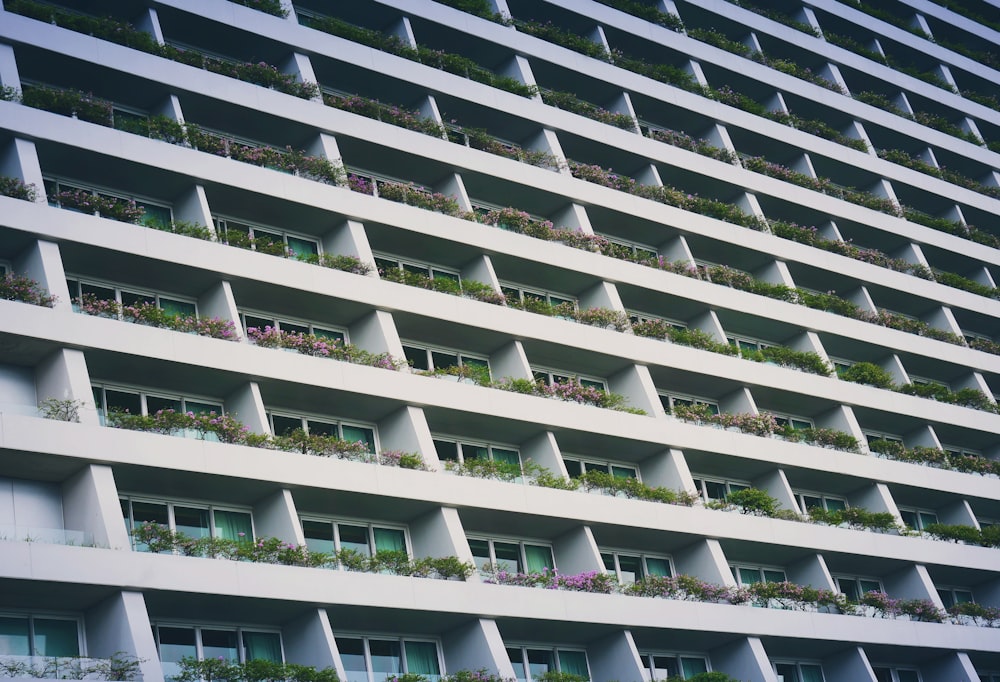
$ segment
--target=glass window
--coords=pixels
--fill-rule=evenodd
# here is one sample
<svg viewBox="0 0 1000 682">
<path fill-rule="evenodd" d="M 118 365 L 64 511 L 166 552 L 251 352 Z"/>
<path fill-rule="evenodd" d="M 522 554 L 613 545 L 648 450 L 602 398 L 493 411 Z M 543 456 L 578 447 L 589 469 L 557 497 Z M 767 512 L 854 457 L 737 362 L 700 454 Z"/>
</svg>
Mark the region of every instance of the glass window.
<svg viewBox="0 0 1000 682">
<path fill-rule="evenodd" d="M 399 551 L 409 553 L 405 529 L 369 524 L 302 518 L 301 522 L 307 545 L 311 551 L 329 553 L 339 550 L 352 550 L 364 556 L 371 556 L 380 551 Z"/>
<path fill-rule="evenodd" d="M 518 680 L 528 681 L 537 679 L 547 673 L 557 671 L 581 676 L 590 679 L 589 670 L 585 651 L 564 648 L 558 648 L 527 646 L 507 646 L 506 650 L 516 676 Z"/>
<path fill-rule="evenodd" d="M 154 634 L 166 678 L 176 677 L 180 672 L 180 661 L 185 658 L 195 658 L 199 660 L 216 659 L 232 663 L 254 660 L 266 660 L 279 663 L 284 661 L 280 633 L 249 629 L 166 624 L 154 624 Z"/>
<path fill-rule="evenodd" d="M 532 367 L 533 376 L 535 381 L 544 383 L 550 386 L 558 384 L 576 383 L 584 387 L 593 388 L 607 392 L 607 384 L 604 379 L 597 377 L 589 377 L 559 370 Z"/>
<path fill-rule="evenodd" d="M 520 471 L 521 464 L 519 452 L 516 448 L 491 444 L 465 442 L 435 437 L 434 441 L 435 449 L 441 462 L 449 462 L 464 463 L 471 460 L 490 460 L 518 467 L 515 471 Z"/>
<path fill-rule="evenodd" d="M 929 525 L 938 523 L 938 519 L 937 514 L 933 510 L 899 507 L 900 516 L 903 522 L 909 527 L 915 530 L 922 531 Z"/>
<path fill-rule="evenodd" d="M 602 550 L 601 554 L 605 569 L 609 572 L 615 574 L 622 583 L 629 584 L 639 581 L 648 576 L 667 577 L 672 575 L 670 559 L 666 557 L 658 557 L 632 553 L 607 550 Z"/>
<path fill-rule="evenodd" d="M 432 682 L 439 680 L 441 672 L 441 663 L 437 642 L 395 637 L 336 635 L 335 639 L 347 677 L 348 682 L 382 682 L 396 676 L 405 675 L 422 675 Z"/>
<path fill-rule="evenodd" d="M 722 501 L 726 499 L 729 494 L 742 490 L 748 489 L 750 486 L 749 482 L 727 480 L 711 479 L 702 478 L 696 475 L 693 480 L 696 493 L 706 501 Z"/>
<path fill-rule="evenodd" d="M 294 258 L 307 258 L 321 253 L 318 241 L 302 235 L 295 235 L 274 227 L 265 227 L 223 217 L 213 216 L 217 233 L 224 242 L 234 246 L 249 248 L 266 253 Z"/>
<path fill-rule="evenodd" d="M 775 568 L 769 568 L 754 566 L 730 566 L 739 585 L 749 585 L 762 582 L 767 583 L 786 582 L 786 576 L 783 569 Z"/>
<path fill-rule="evenodd" d="M 469 538 L 468 540 L 475 562 L 481 571 L 490 571 L 495 566 L 500 570 L 533 573 L 555 570 L 555 565 L 551 548 L 548 546 L 515 541 L 504 541 L 482 538 Z"/>
<path fill-rule="evenodd" d="M 373 427 L 336 421 L 329 421 L 314 419 L 308 417 L 288 414 L 278 414 L 268 411 L 267 415 L 272 431 L 276 435 L 287 435 L 296 430 L 302 430 L 311 435 L 321 435 L 334 436 L 347 441 L 364 442 L 369 453 L 374 454 L 377 450 L 376 432 Z"/>
<path fill-rule="evenodd" d="M 127 530 L 131 531 L 149 523 L 156 523 L 193 538 L 215 537 L 240 542 L 251 542 L 254 538 L 251 512 L 162 501 L 154 501 L 121 497 L 120 502 Z M 135 551 L 148 551 L 147 544 L 133 540 Z"/>
</svg>

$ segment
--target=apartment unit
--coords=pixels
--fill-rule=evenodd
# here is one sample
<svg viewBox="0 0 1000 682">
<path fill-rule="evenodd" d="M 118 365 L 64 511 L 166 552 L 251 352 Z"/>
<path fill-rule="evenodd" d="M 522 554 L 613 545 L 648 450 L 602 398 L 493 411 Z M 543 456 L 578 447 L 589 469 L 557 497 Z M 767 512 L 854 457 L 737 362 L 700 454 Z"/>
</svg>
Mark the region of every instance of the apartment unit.
<svg viewBox="0 0 1000 682">
<path fill-rule="evenodd" d="M 258 659 L 334 669 L 341 680 L 379 682 L 404 673 L 435 679 L 467 669 L 527 681 L 552 673 L 623 682 L 720 673 L 751 682 L 995 682 L 1000 679 L 1000 409 L 1000 69 L 1000 7 L 992 0 L 739 1 L 711 0 L 300 0 L 0 0 L 0 274 L 6 276 L 0 312 L 0 677 L 59 676 L 59 666 L 125 655 L 145 682 L 177 676 L 186 657 L 237 663 Z"/>
</svg>

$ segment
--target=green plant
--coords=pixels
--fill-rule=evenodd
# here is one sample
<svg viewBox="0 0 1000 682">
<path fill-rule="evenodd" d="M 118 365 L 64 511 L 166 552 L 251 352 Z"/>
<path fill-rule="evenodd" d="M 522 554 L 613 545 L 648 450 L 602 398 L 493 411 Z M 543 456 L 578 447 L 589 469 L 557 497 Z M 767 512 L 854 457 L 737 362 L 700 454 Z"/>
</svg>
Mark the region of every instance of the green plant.
<svg viewBox="0 0 1000 682">
<path fill-rule="evenodd" d="M 0 195 L 31 202 L 37 201 L 38 197 L 38 188 L 33 184 L 25 183 L 22 179 L 6 176 L 0 176 Z"/>
<path fill-rule="evenodd" d="M 857 362 L 838 372 L 838 377 L 843 380 L 855 383 L 863 384 L 891 390 L 894 386 L 893 377 L 888 371 L 873 363 L 869 362 Z"/>
<path fill-rule="evenodd" d="M 610 473 L 596 470 L 589 470 L 573 479 L 583 490 L 600 492 L 607 495 L 620 496 L 627 498 L 669 504 L 679 504 L 685 506 L 693 505 L 695 497 L 685 491 L 680 492 L 663 487 L 652 487 L 639 481 L 638 479 L 629 477 L 618 477 Z"/>
<path fill-rule="evenodd" d="M 0 278 L 0 300 L 14 301 L 51 308 L 57 299 L 42 288 L 39 283 L 28 277 L 11 272 Z"/>
<path fill-rule="evenodd" d="M 44 418 L 60 421 L 79 423 L 79 411 L 88 404 L 84 400 L 48 398 L 42 401 L 39 405 L 39 410 Z"/>
<path fill-rule="evenodd" d="M 312 666 L 275 662 L 257 659 L 244 662 L 229 661 L 221 657 L 199 660 L 193 657 L 183 657 L 180 662 L 180 673 L 173 678 L 176 682 L 262 682 L 266 680 L 290 682 L 339 682 L 335 668 L 331 667 L 318 669 Z"/>
<path fill-rule="evenodd" d="M 923 528 L 923 532 L 942 540 L 946 540 L 954 542 L 963 542 L 967 544 L 980 544 L 982 538 L 980 530 L 972 526 L 952 524 L 935 523 L 929 524 Z"/>
<path fill-rule="evenodd" d="M 542 682 L 588 682 L 588 678 L 585 676 L 567 672 L 550 670 L 532 678 Z"/>
<path fill-rule="evenodd" d="M 812 522 L 836 526 L 847 524 L 850 528 L 876 531 L 881 532 L 900 531 L 899 525 L 894 515 L 889 512 L 871 512 L 861 507 L 853 507 L 837 510 L 827 510 L 820 507 L 812 507 L 806 510 Z"/>
<path fill-rule="evenodd" d="M 721 503 L 721 508 L 734 507 L 741 513 L 751 515 L 773 517 L 778 513 L 780 505 L 776 499 L 771 497 L 765 490 L 749 488 L 732 492 L 727 495 L 724 503 Z"/>
</svg>

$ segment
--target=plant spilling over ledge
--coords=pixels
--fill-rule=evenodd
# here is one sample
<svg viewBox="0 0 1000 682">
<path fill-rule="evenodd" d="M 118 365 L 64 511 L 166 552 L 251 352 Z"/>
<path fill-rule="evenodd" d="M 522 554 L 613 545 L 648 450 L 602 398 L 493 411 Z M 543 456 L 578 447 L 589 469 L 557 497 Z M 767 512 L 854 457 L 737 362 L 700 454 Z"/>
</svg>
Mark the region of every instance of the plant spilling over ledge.
<svg viewBox="0 0 1000 682">
<path fill-rule="evenodd" d="M 595 470 L 588 471 L 578 476 L 566 480 L 539 466 L 532 474 L 531 485 L 563 490 L 575 490 L 631 499 L 692 507 L 699 497 L 687 491 L 650 486 L 634 478 L 621 478 L 609 473 Z"/>
<path fill-rule="evenodd" d="M 282 18 L 287 18 L 289 13 L 282 5 L 280 0 L 230 0 L 238 4 Z"/>
<path fill-rule="evenodd" d="M 630 114 L 614 112 L 579 98 L 573 93 L 545 89 L 541 92 L 543 102 L 551 106 L 583 116 L 602 123 L 626 130 L 634 130 L 636 123 Z"/>
<path fill-rule="evenodd" d="M 846 527 L 851 529 L 887 533 L 893 532 L 905 534 L 905 528 L 901 527 L 893 514 L 886 512 L 871 512 L 861 507 L 853 507 L 840 510 L 828 511 L 819 507 L 812 507 L 806 510 L 807 516 L 801 515 L 793 509 L 783 509 L 777 499 L 769 495 L 766 491 L 753 487 L 729 493 L 724 500 L 713 500 L 706 503 L 706 508 L 778 519 Z"/>
<path fill-rule="evenodd" d="M 668 576 L 650 576 L 634 583 L 620 584 L 614 575 L 598 571 L 564 575 L 555 570 L 529 573 L 510 572 L 503 567 L 495 565 L 485 572 L 485 581 L 492 584 L 560 590 L 735 605 L 744 605 L 803 611 L 821 611 L 829 613 L 882 618 L 906 618 L 921 622 L 970 624 L 969 620 L 939 609 L 929 600 L 896 600 L 881 592 L 867 592 L 857 601 L 850 600 L 843 594 L 826 589 L 786 582 L 763 582 L 741 587 L 713 584 L 688 575 Z"/>
<path fill-rule="evenodd" d="M 169 312 L 152 303 L 145 302 L 131 305 L 123 305 L 113 300 L 98 299 L 94 294 L 85 294 L 80 298 L 74 299 L 73 303 L 79 306 L 81 312 L 90 315 L 121 320 L 128 322 L 200 335 L 216 339 L 235 341 L 240 341 L 235 325 L 231 320 L 183 315 Z"/>
<path fill-rule="evenodd" d="M 792 442 L 801 442 L 822 447 L 857 453 L 861 452 L 856 438 L 844 432 L 826 428 L 811 428 L 795 429 L 789 425 L 779 426 L 774 416 L 768 413 L 755 414 L 747 413 L 723 413 L 715 414 L 708 405 L 676 405 L 671 413 L 680 420 L 700 424 L 705 424 L 727 429 L 732 428 L 744 433 L 764 437 L 778 436 Z"/>
<path fill-rule="evenodd" d="M 446 278 L 432 278 L 427 275 L 394 268 L 383 268 L 378 270 L 381 278 L 388 281 L 467 298 L 498 305 L 505 305 L 506 299 L 503 294 L 493 289 L 490 285 L 473 280 L 464 279 L 460 282 Z"/>
<path fill-rule="evenodd" d="M 958 172 L 942 167 L 935 166 L 920 159 L 916 158 L 901 150 L 892 149 L 878 151 L 879 157 L 886 160 L 959 186 L 995 198 L 1000 198 L 1000 186 L 985 185 L 970 178 Z"/>
<path fill-rule="evenodd" d="M 736 153 L 716 146 L 706 139 L 696 139 L 681 131 L 659 128 L 649 127 L 648 132 L 649 137 L 657 141 L 727 163 L 733 164 L 738 158 Z"/>
<path fill-rule="evenodd" d="M 324 93 L 323 100 L 326 105 L 365 117 L 439 138 L 443 136 L 445 131 L 444 127 L 433 119 L 422 115 L 419 111 L 392 104 L 384 103 L 377 100 L 356 95 L 347 95 Z"/>
<path fill-rule="evenodd" d="M 473 60 L 463 56 L 441 50 L 436 50 L 423 46 L 412 47 L 397 36 L 388 35 L 380 31 L 361 27 L 333 17 L 325 16 L 307 16 L 300 13 L 299 18 L 300 23 L 317 30 L 438 69 L 525 97 L 532 97 L 536 92 L 536 88 L 526 85 L 515 78 L 496 74 Z"/>
<path fill-rule="evenodd" d="M 96 213 L 100 216 L 127 223 L 140 224 L 145 214 L 145 210 L 142 206 L 138 206 L 134 200 L 101 195 L 85 190 L 66 190 L 48 196 L 49 201 L 67 209 L 72 209 L 91 214 Z"/>
<path fill-rule="evenodd" d="M 119 651 L 104 659 L 62 656 L 58 657 L 44 656 L 5 656 L 0 659 L 0 678 L 21 678 L 71 680 L 100 680 L 104 682 L 132 682 L 142 679 L 140 665 L 144 660 Z"/>
<path fill-rule="evenodd" d="M 411 559 L 404 550 L 379 551 L 370 556 L 353 549 L 343 549 L 329 553 L 312 551 L 304 544 L 288 543 L 274 537 L 251 538 L 242 536 L 237 540 L 214 537 L 192 537 L 182 532 L 171 530 L 168 526 L 155 523 L 146 523 L 131 531 L 136 541 L 146 544 L 150 552 L 158 553 L 169 552 L 189 556 L 308 567 L 337 568 L 353 571 L 378 573 L 385 572 L 397 575 L 444 579 L 458 578 L 464 580 L 476 570 L 472 564 L 462 562 L 456 557 L 451 557 Z"/>
<path fill-rule="evenodd" d="M 321 668 L 291 663 L 281 663 L 260 659 L 254 659 L 241 663 L 228 661 L 221 657 L 199 660 L 193 657 L 183 657 L 180 662 L 180 673 L 170 679 L 174 682 L 249 682 L 276 681 L 291 682 L 340 682 L 334 667 Z"/>
<path fill-rule="evenodd" d="M 160 45 L 151 34 L 137 28 L 131 23 L 108 17 L 101 18 L 83 15 L 46 4 L 38 3 L 31 0 L 9 0 L 5 4 L 5 9 L 38 20 L 176 61 L 306 99 L 315 97 L 319 91 L 315 83 L 297 81 L 294 75 L 283 73 L 273 66 L 265 62 L 235 62 L 209 56 L 193 50 L 185 50 L 169 45 Z"/>
<path fill-rule="evenodd" d="M 135 415 L 125 411 L 110 411 L 106 418 L 107 425 L 114 428 L 177 436 L 195 435 L 200 439 L 210 439 L 229 444 L 236 444 L 259 448 L 343 459 L 360 462 L 373 463 L 409 469 L 429 470 L 418 453 L 408 453 L 392 450 L 377 454 L 370 451 L 365 442 L 346 440 L 330 435 L 307 434 L 303 429 L 297 429 L 283 435 L 274 436 L 251 432 L 249 428 L 230 415 L 219 415 L 213 411 L 208 413 L 180 412 L 168 408 L 150 415 Z"/>
<path fill-rule="evenodd" d="M 601 3 L 675 31 L 680 32 L 684 30 L 684 24 L 680 17 L 672 13 L 665 13 L 650 5 L 634 0 L 597 0 Z"/>
<path fill-rule="evenodd" d="M 839 379 L 889 390 L 904 394 L 926 398 L 937 401 L 1000 414 L 1000 407 L 979 389 L 965 388 L 954 391 L 944 385 L 929 383 L 919 384 L 911 383 L 896 385 L 891 374 L 880 366 L 867 362 L 858 362 L 839 373 Z"/>
<path fill-rule="evenodd" d="M 385 369 L 397 370 L 406 365 L 405 361 L 397 360 L 387 353 L 374 354 L 344 341 L 315 335 L 285 331 L 267 326 L 262 329 L 254 327 L 247 328 L 247 337 L 256 345 L 261 347 L 293 350 L 301 354 L 317 357 L 322 357 Z"/>
<path fill-rule="evenodd" d="M 18 178 L 6 176 L 0 176 L 0 196 L 4 196 L 31 202 L 37 201 L 38 197 L 38 192 L 37 187 L 33 184 L 26 183 Z"/>
<path fill-rule="evenodd" d="M 626 406 L 627 400 L 625 396 L 590 386 L 583 386 L 574 379 L 562 383 L 556 382 L 549 384 L 542 381 L 536 381 L 529 379 L 516 379 L 507 377 L 491 383 L 490 387 L 523 394 L 549 398 L 569 402 L 573 402 L 640 415 L 647 415 L 643 409 Z"/>
<path fill-rule="evenodd" d="M 899 461 L 922 464 L 934 467 L 966 473 L 975 473 L 983 475 L 992 474 L 1000 477 L 1000 462 L 994 461 L 985 457 L 967 454 L 949 453 L 936 448 L 918 446 L 911 449 L 896 441 L 878 439 L 869 443 L 869 449 L 874 454 Z"/>
<path fill-rule="evenodd" d="M 36 281 L 25 276 L 16 274 L 11 272 L 0 278 L 0 300 L 4 300 L 20 302 L 52 308 L 57 298 L 48 294 Z"/>
<path fill-rule="evenodd" d="M 995 526 L 978 529 L 973 526 L 935 523 L 927 525 L 923 530 L 922 534 L 928 535 L 936 539 L 986 547 L 1000 547 L 1000 530 Z"/>
</svg>

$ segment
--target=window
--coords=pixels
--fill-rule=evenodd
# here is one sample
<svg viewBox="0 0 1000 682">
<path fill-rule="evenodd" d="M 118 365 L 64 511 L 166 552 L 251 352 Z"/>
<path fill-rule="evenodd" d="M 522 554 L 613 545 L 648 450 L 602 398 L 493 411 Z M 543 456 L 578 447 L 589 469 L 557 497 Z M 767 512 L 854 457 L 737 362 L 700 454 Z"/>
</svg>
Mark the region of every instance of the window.
<svg viewBox="0 0 1000 682">
<path fill-rule="evenodd" d="M 182 316 L 197 316 L 197 303 L 192 300 L 184 300 L 180 297 L 167 296 L 151 291 L 145 291 L 137 289 L 123 288 L 113 284 L 94 281 L 87 281 L 74 277 L 66 279 L 71 299 L 78 299 L 84 296 L 92 296 L 99 301 L 112 301 L 124 306 L 152 305 L 170 314 Z M 80 312 L 80 304 L 74 303 L 74 310 Z"/>
<path fill-rule="evenodd" d="M 126 496 L 119 499 L 127 530 L 130 532 L 146 524 L 155 523 L 195 539 L 213 537 L 236 541 L 253 542 L 254 536 L 251 511 L 204 504 L 147 499 Z M 149 551 L 148 546 L 132 538 L 135 551 Z"/>
<path fill-rule="evenodd" d="M 916 386 L 938 386 L 950 390 L 950 386 L 948 383 L 928 378 L 911 375 L 909 375 L 910 383 Z"/>
<path fill-rule="evenodd" d="M 434 443 L 436 452 L 440 461 L 445 462 L 454 462 L 462 464 L 470 460 L 491 460 L 521 467 L 519 451 L 514 447 L 482 443 L 474 443 L 434 437 Z"/>
<path fill-rule="evenodd" d="M 834 579 L 839 591 L 849 599 L 853 601 L 857 601 L 865 594 L 869 592 L 884 592 L 880 579 L 875 578 L 852 576 L 835 576 Z"/>
<path fill-rule="evenodd" d="M 555 568 L 552 550 L 550 546 L 513 540 L 499 540 L 469 537 L 468 542 L 477 567 L 482 571 L 489 572 L 495 565 L 498 569 L 522 573 L 538 573 Z"/>
<path fill-rule="evenodd" d="M 828 511 L 839 511 L 847 509 L 849 505 L 844 498 L 820 493 L 797 491 L 792 491 L 801 511 L 806 514 L 810 508 L 818 508 Z"/>
<path fill-rule="evenodd" d="M 973 594 L 971 590 L 965 588 L 944 586 L 937 586 L 936 589 L 942 601 L 944 608 L 948 609 L 957 604 L 972 603 L 974 602 Z"/>
<path fill-rule="evenodd" d="M 197 626 L 165 623 L 152 625 L 165 678 L 170 679 L 180 674 L 180 661 L 186 657 L 195 658 L 199 660 L 217 659 L 230 663 L 245 662 L 251 660 L 263 660 L 280 663 L 284 660 L 280 632 L 237 627 L 211 626 Z"/>
<path fill-rule="evenodd" d="M 929 525 L 938 523 L 938 518 L 936 512 L 932 510 L 923 509 L 908 507 L 899 507 L 898 509 L 903 523 L 910 528 L 918 531 L 922 531 Z"/>
<path fill-rule="evenodd" d="M 698 405 L 699 406 L 703 405 L 708 407 L 711 413 L 716 415 L 720 414 L 720 409 L 717 403 L 706 399 L 689 396 L 660 393 L 659 398 L 662 406 L 668 414 L 672 414 L 675 406 L 684 406 L 689 407 Z"/>
<path fill-rule="evenodd" d="M 604 237 L 612 245 L 614 253 L 630 257 L 638 261 L 645 261 L 658 258 L 658 252 L 654 247 L 640 243 L 610 237 L 607 235 L 597 235 Z"/>
<path fill-rule="evenodd" d="M 578 675 L 590 679 L 588 663 L 585 651 L 566 648 L 558 648 L 527 646 L 507 646 L 506 650 L 518 682 L 527 682 L 538 678 L 546 673 L 556 671 Z"/>
<path fill-rule="evenodd" d="M 799 430 L 813 428 L 814 424 L 812 420 L 806 417 L 770 412 L 770 414 L 774 417 L 778 427 L 783 428 L 790 425 L 793 430 Z"/>
<path fill-rule="evenodd" d="M 669 653 L 640 653 L 640 657 L 643 667 L 649 671 L 651 680 L 655 682 L 677 677 L 687 679 L 697 674 L 709 672 L 708 660 L 704 656 Z"/>
<path fill-rule="evenodd" d="M 79 619 L 65 617 L 32 615 L 0 612 L 0 656 L 18 656 L 71 657 L 80 656 L 83 649 Z"/>
<path fill-rule="evenodd" d="M 409 554 L 406 529 L 399 527 L 392 527 L 361 522 L 336 521 L 318 518 L 302 517 L 300 520 L 308 549 L 313 552 L 332 553 L 342 550 L 352 550 L 364 556 L 369 557 L 380 551 L 405 552 Z"/>
<path fill-rule="evenodd" d="M 49 205 L 79 212 L 96 214 L 97 212 L 85 211 L 74 206 L 62 205 L 54 195 L 64 192 L 85 192 L 104 199 L 117 200 L 121 202 L 135 202 L 136 207 L 142 208 L 144 212 L 138 223 L 149 226 L 170 226 L 172 222 L 172 212 L 170 206 L 142 198 L 83 184 L 76 181 L 69 181 L 53 178 L 43 178 L 44 188 L 49 198 Z"/>
<path fill-rule="evenodd" d="M 377 450 L 376 433 L 374 426 L 354 423 L 349 423 L 329 418 L 275 413 L 269 411 L 267 415 L 272 432 L 276 436 L 287 435 L 291 432 L 300 429 L 311 435 L 333 436 L 348 441 L 360 441 L 366 444 L 370 453 L 374 454 Z"/>
<path fill-rule="evenodd" d="M 943 445 L 941 446 L 949 457 L 959 457 L 963 456 L 976 457 L 982 457 L 982 451 L 974 450 L 953 445 Z"/>
<path fill-rule="evenodd" d="M 731 335 L 727 335 L 727 340 L 730 345 L 741 351 L 752 352 L 756 352 L 768 347 L 772 347 L 774 344 L 764 342 L 754 338 Z"/>
<path fill-rule="evenodd" d="M 567 304 L 576 309 L 576 301 L 575 297 L 559 293 L 547 291 L 505 282 L 501 282 L 501 290 L 509 304 L 519 304 L 535 302 L 548 304 L 553 306 Z"/>
<path fill-rule="evenodd" d="M 687 329 L 687 325 L 682 322 L 657 316 L 647 314 L 642 312 L 630 310 L 627 313 L 632 324 L 636 324 L 650 322 L 665 322 L 676 330 L 682 330 Z"/>
<path fill-rule="evenodd" d="M 626 478 L 639 479 L 638 470 L 634 465 L 605 461 L 594 461 L 581 459 L 571 456 L 562 458 L 566 467 L 568 475 L 572 478 L 577 477 L 586 472 L 593 471 L 598 471 L 612 475 L 616 478 Z"/>
<path fill-rule="evenodd" d="M 13 272 L 9 265 L 3 262 L 0 262 L 0 277 L 5 277 Z"/>
<path fill-rule="evenodd" d="M 745 565 L 729 565 L 738 585 L 742 586 L 746 586 L 758 583 L 771 583 L 786 582 L 786 577 L 784 570 L 779 567 L 768 567 Z"/>
<path fill-rule="evenodd" d="M 531 367 L 534 380 L 550 386 L 557 384 L 577 383 L 584 387 L 591 388 L 595 388 L 603 391 L 607 391 L 607 385 L 604 379 L 597 377 L 590 377 L 573 374 L 560 370 L 536 367 Z"/>
<path fill-rule="evenodd" d="M 824 682 L 824 678 L 822 668 L 819 664 L 811 663 L 787 662 L 776 662 L 772 664 L 777 677 L 777 682 Z"/>
<path fill-rule="evenodd" d="M 873 442 L 880 441 L 886 441 L 893 444 L 904 445 L 903 438 L 899 435 L 882 432 L 866 431 L 864 433 L 868 445 L 871 446 Z"/>
<path fill-rule="evenodd" d="M 320 251 L 319 243 L 315 239 L 286 232 L 278 228 L 266 227 L 219 216 L 213 216 L 218 237 L 230 244 L 278 255 L 287 255 L 304 258 L 318 255 Z"/>
<path fill-rule="evenodd" d="M 489 377 L 489 361 L 487 357 L 477 356 L 454 350 L 436 347 L 428 347 L 407 342 L 402 342 L 404 355 L 412 368 L 423 371 L 431 371 L 463 366 L 483 368 Z"/>
<path fill-rule="evenodd" d="M 432 682 L 436 682 L 440 677 L 443 668 L 436 642 L 409 638 L 346 635 L 336 635 L 335 640 L 346 674 L 346 682 L 383 682 L 393 677 L 405 674 L 422 675 Z"/>
<path fill-rule="evenodd" d="M 693 479 L 696 492 L 705 502 L 714 501 L 724 501 L 730 493 L 747 489 L 752 487 L 749 482 L 739 481 L 733 481 L 722 479 L 710 479 L 697 476 Z"/>
<path fill-rule="evenodd" d="M 347 334 L 345 330 L 324 326 L 315 325 L 310 322 L 302 321 L 294 321 L 282 318 L 277 318 L 269 314 L 244 311 L 240 311 L 240 319 L 245 330 L 249 328 L 255 328 L 262 330 L 267 327 L 285 332 L 308 335 L 309 334 L 325 339 L 343 342 L 347 342 Z"/>
<path fill-rule="evenodd" d="M 441 268 L 435 265 L 400 259 L 393 255 L 375 254 L 374 258 L 376 266 L 380 274 L 384 276 L 388 272 L 394 270 L 427 277 L 431 279 L 442 279 L 460 283 L 461 278 L 458 272 L 447 268 Z"/>
<path fill-rule="evenodd" d="M 669 577 L 673 575 L 670 558 L 666 556 L 659 556 L 634 553 L 623 551 L 601 549 L 601 555 L 604 566 L 608 572 L 617 576 L 619 581 L 624 584 L 631 584 L 642 580 L 648 576 L 659 577 Z"/>
<path fill-rule="evenodd" d="M 916 669 L 908 668 L 902 668 L 873 665 L 873 671 L 877 682 L 920 682 L 921 679 L 919 673 Z"/>
<path fill-rule="evenodd" d="M 110 412 L 126 412 L 136 415 L 152 415 L 162 410 L 174 410 L 180 412 L 192 412 L 198 414 L 206 414 L 211 413 L 224 414 L 223 403 L 208 399 L 148 392 L 143 390 L 107 385 L 94 385 L 92 389 L 101 424 L 105 425 L 106 415 Z M 189 430 L 180 435 L 196 438 L 201 436 L 195 431 Z M 207 440 L 217 440 L 217 435 L 209 433 L 203 437 Z"/>
</svg>

